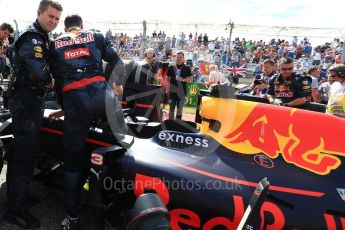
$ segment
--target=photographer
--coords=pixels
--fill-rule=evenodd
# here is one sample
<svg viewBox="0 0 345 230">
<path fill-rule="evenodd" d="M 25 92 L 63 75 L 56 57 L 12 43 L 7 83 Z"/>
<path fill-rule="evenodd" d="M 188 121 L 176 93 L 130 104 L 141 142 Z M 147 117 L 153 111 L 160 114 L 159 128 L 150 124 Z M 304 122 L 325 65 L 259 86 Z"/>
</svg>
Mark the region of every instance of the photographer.
<svg viewBox="0 0 345 230">
<path fill-rule="evenodd" d="M 13 27 L 10 24 L 6 23 L 2 23 L 0 26 L 0 75 L 5 71 L 6 65 L 6 42 L 8 45 L 8 40 L 10 36 L 14 31 Z"/>
<path fill-rule="evenodd" d="M 14 31 L 13 27 L 10 24 L 6 23 L 2 23 L 0 26 L 0 44 L 2 48 L 4 41 L 6 41 L 9 37 Z"/>
<path fill-rule="evenodd" d="M 259 75 L 256 76 L 254 81 L 250 86 L 253 91 L 253 95 L 261 97 L 265 97 L 266 95 L 268 84 L 268 83 L 270 79 L 275 73 L 275 63 L 274 61 L 270 59 L 267 59 L 263 61 L 263 73 Z"/>
<path fill-rule="evenodd" d="M 149 48 L 146 50 L 145 57 L 146 55 L 145 63 L 143 66 L 143 67 L 146 71 L 147 74 L 146 79 L 147 84 L 154 84 L 156 80 L 156 75 L 158 71 L 159 67 L 159 64 L 155 59 L 154 49 L 153 48 Z"/>
</svg>

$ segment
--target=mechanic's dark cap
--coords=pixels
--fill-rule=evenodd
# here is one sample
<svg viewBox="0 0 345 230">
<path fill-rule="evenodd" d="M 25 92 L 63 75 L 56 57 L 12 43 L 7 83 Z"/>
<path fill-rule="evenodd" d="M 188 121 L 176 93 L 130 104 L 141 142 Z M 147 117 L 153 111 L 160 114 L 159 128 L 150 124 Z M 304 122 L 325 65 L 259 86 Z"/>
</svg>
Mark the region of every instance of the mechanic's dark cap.
<svg viewBox="0 0 345 230">
<path fill-rule="evenodd" d="M 339 64 L 331 66 L 328 70 L 329 71 L 335 72 L 339 77 L 345 78 L 345 65 L 343 64 Z"/>
</svg>

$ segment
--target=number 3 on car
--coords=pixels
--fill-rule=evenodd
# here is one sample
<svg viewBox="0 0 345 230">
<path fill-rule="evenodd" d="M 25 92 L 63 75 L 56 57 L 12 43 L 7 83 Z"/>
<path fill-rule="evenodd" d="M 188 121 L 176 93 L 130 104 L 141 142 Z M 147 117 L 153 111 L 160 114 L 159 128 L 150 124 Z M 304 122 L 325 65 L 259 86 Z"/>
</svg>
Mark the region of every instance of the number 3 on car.
<svg viewBox="0 0 345 230">
<path fill-rule="evenodd" d="M 95 165 L 103 165 L 103 156 L 97 153 L 92 153 L 91 156 L 91 163 Z"/>
</svg>

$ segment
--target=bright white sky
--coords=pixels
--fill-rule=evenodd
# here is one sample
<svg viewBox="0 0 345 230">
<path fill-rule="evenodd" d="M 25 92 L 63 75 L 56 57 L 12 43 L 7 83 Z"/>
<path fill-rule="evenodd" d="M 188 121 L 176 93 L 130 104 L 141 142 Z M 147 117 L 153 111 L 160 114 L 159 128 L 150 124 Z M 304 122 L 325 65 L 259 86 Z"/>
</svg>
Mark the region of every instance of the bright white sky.
<svg viewBox="0 0 345 230">
<path fill-rule="evenodd" d="M 180 22 L 205 22 L 228 23 L 230 18 L 237 24 L 262 25 L 320 27 L 327 28 L 332 27 L 345 28 L 343 14 L 345 7 L 345 0 L 330 0 L 326 1 L 310 0 L 205 0 L 120 0 L 60 0 L 64 8 L 63 13 L 60 24 L 61 29 L 65 15 L 77 13 L 82 16 L 85 22 L 108 21 L 132 21 L 153 20 L 164 20 Z M 36 19 L 36 12 L 39 0 L 0 0 L 0 22 L 8 22 L 12 23 L 14 18 L 19 21 L 32 20 Z"/>
</svg>

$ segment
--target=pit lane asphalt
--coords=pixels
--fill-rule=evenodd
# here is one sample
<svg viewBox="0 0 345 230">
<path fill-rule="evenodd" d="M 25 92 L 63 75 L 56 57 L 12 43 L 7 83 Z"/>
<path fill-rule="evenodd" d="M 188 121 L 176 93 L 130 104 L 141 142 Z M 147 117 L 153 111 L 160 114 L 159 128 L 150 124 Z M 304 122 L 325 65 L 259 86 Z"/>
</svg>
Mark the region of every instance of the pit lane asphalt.
<svg viewBox="0 0 345 230">
<path fill-rule="evenodd" d="M 39 229 L 44 230 L 56 230 L 60 229 L 60 221 L 64 218 L 65 214 L 63 204 L 63 194 L 52 189 L 44 186 L 38 182 L 33 182 L 30 186 L 30 193 L 38 197 L 41 201 L 36 205 L 32 206 L 29 210 L 33 215 L 39 219 L 41 226 Z M 5 209 L 6 195 L 6 170 L 7 168 L 5 163 L 0 176 L 0 215 L 2 215 Z M 14 225 L 1 221 L 0 226 L 0 230 L 14 230 L 21 229 Z"/>
</svg>

